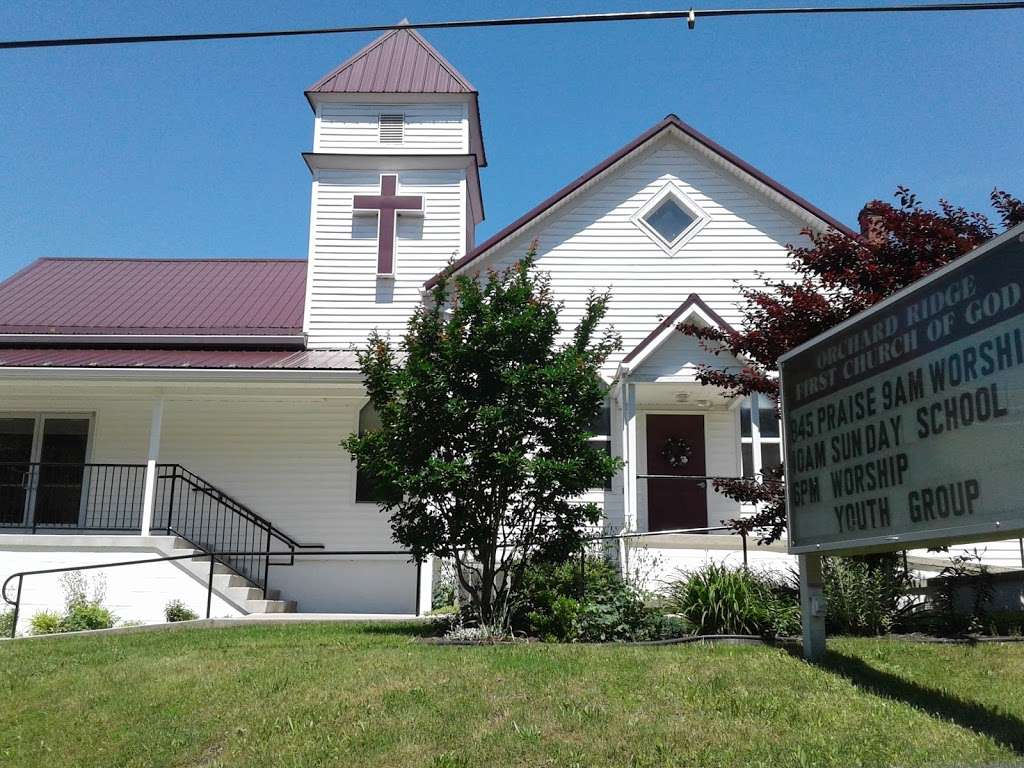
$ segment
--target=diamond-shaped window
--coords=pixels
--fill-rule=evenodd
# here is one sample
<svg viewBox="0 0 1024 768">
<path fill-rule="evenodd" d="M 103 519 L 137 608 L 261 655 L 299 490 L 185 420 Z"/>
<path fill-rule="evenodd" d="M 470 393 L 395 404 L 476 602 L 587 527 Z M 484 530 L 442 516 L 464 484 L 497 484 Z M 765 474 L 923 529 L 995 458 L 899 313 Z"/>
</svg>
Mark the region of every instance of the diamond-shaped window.
<svg viewBox="0 0 1024 768">
<path fill-rule="evenodd" d="M 686 229 L 691 226 L 696 219 L 693 215 L 683 208 L 673 195 L 668 195 L 650 211 L 643 216 L 644 221 L 669 245 L 673 244 Z"/>
</svg>

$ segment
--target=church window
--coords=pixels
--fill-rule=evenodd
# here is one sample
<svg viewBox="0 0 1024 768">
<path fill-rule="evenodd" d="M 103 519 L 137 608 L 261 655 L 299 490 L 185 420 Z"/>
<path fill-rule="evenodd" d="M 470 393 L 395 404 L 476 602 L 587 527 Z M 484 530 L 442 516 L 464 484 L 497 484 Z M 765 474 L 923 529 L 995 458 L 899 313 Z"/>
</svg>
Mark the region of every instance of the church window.
<svg viewBox="0 0 1024 768">
<path fill-rule="evenodd" d="M 755 395 L 741 403 L 740 417 L 741 435 L 742 475 L 749 478 L 759 476 L 768 471 L 778 468 L 781 464 L 781 436 L 779 420 L 774 404 L 764 396 Z"/>
<path fill-rule="evenodd" d="M 404 114 L 379 114 L 379 141 L 383 144 L 399 144 L 403 143 L 404 137 L 404 129 L 405 119 Z"/>
<path fill-rule="evenodd" d="M 692 225 L 695 219 L 673 196 L 668 195 L 660 203 L 644 216 L 644 220 L 667 244 L 672 245 L 688 227 Z"/>
<path fill-rule="evenodd" d="M 612 456 L 611 419 L 611 413 L 610 404 L 606 401 L 590 428 L 593 435 L 588 442 L 591 448 L 604 453 L 608 456 Z M 604 490 L 612 490 L 610 477 L 605 483 Z"/>
<path fill-rule="evenodd" d="M 670 254 L 674 254 L 699 232 L 710 220 L 709 215 L 684 191 L 679 183 L 668 181 L 630 218 L 634 224 L 661 248 Z"/>
</svg>

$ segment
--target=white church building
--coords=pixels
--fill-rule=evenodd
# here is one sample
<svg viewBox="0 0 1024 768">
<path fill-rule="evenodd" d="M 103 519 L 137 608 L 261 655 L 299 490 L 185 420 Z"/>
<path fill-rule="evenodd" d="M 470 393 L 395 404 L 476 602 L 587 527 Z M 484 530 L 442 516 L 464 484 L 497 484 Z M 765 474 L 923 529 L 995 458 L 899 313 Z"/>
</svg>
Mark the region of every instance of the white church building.
<svg viewBox="0 0 1024 768">
<path fill-rule="evenodd" d="M 722 326 L 738 322 L 738 285 L 788 275 L 787 245 L 805 241 L 802 230 L 847 229 L 834 219 L 671 114 L 483 243 L 476 243 L 475 228 L 485 217 L 479 175 L 486 162 L 476 89 L 414 30 L 389 31 L 305 92 L 314 116 L 313 150 L 302 155 L 312 177 L 308 257 L 294 260 L 40 259 L 0 283 L 0 582 L 13 572 L 207 551 L 246 550 L 257 554 L 226 558 L 215 566 L 213 616 L 284 611 L 414 613 L 429 609 L 432 569 L 410 563 L 340 440 L 374 423 L 354 355 L 373 328 L 398 336 L 442 270 L 472 272 L 509 265 L 538 241 L 538 267 L 550 274 L 554 293 L 564 302 L 563 327 L 573 328 L 590 290 L 612 290 L 608 320 L 623 337 L 623 349 L 604 369 L 612 393 L 595 441 L 625 460 L 625 470 L 590 497 L 604 506 L 606 530 L 643 533 L 716 526 L 745 512 L 701 477 L 755 475 L 780 461 L 779 429 L 771 405 L 730 400 L 693 379 L 698 363 L 739 364 L 709 355 L 673 327 L 683 320 Z M 202 613 L 206 602 L 207 563 L 185 559 L 105 570 L 106 603 L 125 620 L 158 621 L 168 600 L 181 599 Z M 57 573 L 24 579 L 20 630 L 35 610 L 60 604 Z M 711 535 L 662 542 L 681 557 L 738 556 L 734 537 Z M 684 441 L 692 452 L 684 472 L 663 457 L 666 441 Z M 307 552 L 294 558 L 260 552 Z M 770 555 L 752 546 L 751 559 Z"/>
</svg>

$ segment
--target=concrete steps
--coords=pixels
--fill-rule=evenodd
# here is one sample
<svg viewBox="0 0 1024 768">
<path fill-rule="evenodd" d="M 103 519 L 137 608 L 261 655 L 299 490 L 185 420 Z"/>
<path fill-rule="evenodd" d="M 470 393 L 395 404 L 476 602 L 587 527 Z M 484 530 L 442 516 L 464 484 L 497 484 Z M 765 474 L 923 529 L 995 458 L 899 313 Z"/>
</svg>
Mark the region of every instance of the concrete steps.
<svg viewBox="0 0 1024 768">
<path fill-rule="evenodd" d="M 279 590 L 270 589 L 265 598 L 262 590 L 256 587 L 248 580 L 233 571 L 225 565 L 215 562 L 213 568 L 213 592 L 245 614 L 270 614 L 293 613 L 297 611 L 297 603 L 293 600 L 283 600 Z M 190 573 L 205 585 L 209 577 L 209 558 L 186 541 L 176 537 L 167 554 L 174 555 L 195 554 L 193 558 L 175 561 L 176 565 Z"/>
</svg>

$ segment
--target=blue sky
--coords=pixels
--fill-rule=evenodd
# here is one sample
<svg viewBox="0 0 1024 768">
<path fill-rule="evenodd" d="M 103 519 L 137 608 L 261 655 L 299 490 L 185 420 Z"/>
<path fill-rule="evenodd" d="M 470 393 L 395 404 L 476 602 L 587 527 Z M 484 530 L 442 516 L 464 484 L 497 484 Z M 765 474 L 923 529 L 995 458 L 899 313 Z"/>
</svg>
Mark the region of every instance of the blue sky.
<svg viewBox="0 0 1024 768">
<path fill-rule="evenodd" d="M 1024 104 L 1015 88 L 1024 54 L 1024 12 L 707 20 L 690 33 L 682 21 L 448 31 L 424 33 L 478 88 L 490 165 L 482 172 L 487 219 L 477 236 L 485 238 L 671 111 L 850 225 L 867 198 L 889 196 L 897 184 L 909 185 L 930 203 L 940 195 L 970 207 L 985 207 L 993 185 L 1024 195 Z M 305 257 L 310 179 L 299 153 L 312 147 L 312 118 L 302 90 L 374 36 L 350 35 L 315 38 L 13 51 L 0 51 L 0 276 L 42 256 L 243 257 Z M 657 0 L 522 3 L 450 2 L 155 2 L 6 2 L 0 6 L 0 31 L 7 38 L 163 33 L 357 24 L 395 21 L 677 7 Z"/>
</svg>

